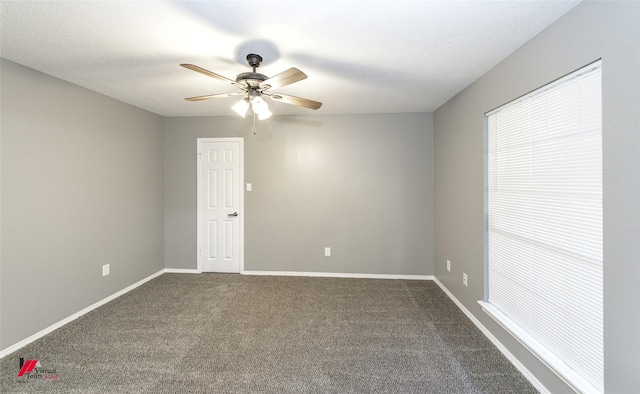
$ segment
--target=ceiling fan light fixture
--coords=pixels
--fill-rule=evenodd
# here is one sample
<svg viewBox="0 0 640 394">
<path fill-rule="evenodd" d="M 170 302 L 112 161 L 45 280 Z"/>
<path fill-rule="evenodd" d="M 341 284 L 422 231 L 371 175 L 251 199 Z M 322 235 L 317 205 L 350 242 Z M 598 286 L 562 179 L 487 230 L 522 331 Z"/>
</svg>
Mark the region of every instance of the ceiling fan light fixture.
<svg viewBox="0 0 640 394">
<path fill-rule="evenodd" d="M 255 113 L 259 115 L 263 113 L 269 112 L 268 105 L 260 96 L 255 96 L 251 98 L 251 105 L 252 109 Z"/>
<path fill-rule="evenodd" d="M 265 109 L 261 111 L 263 112 L 258 113 L 258 118 L 259 120 L 263 120 L 267 119 L 272 116 L 272 112 L 268 109 Z"/>
<path fill-rule="evenodd" d="M 249 100 L 248 98 L 244 98 L 231 107 L 234 111 L 244 118 L 245 117 L 249 107 Z"/>
</svg>

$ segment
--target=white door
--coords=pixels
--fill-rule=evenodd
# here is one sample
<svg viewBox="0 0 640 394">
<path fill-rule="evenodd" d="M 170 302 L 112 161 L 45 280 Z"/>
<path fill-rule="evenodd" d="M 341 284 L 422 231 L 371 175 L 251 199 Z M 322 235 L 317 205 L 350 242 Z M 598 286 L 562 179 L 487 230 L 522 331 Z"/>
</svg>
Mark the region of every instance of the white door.
<svg viewBox="0 0 640 394">
<path fill-rule="evenodd" d="M 243 140 L 239 138 L 198 138 L 198 163 L 198 272 L 216 272 L 239 273 L 243 264 L 243 197 L 242 193 L 243 175 Z"/>
</svg>

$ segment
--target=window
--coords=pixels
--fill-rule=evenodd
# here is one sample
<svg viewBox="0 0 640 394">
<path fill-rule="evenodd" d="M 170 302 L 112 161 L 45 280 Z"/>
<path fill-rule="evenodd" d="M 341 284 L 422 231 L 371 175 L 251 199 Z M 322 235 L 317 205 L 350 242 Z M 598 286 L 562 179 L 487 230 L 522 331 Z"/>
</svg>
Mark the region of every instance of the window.
<svg viewBox="0 0 640 394">
<path fill-rule="evenodd" d="M 601 65 L 598 61 L 499 108 L 487 113 L 488 162 L 487 221 L 487 298 L 480 302 L 482 307 L 570 385 L 581 392 L 603 392 L 603 323 L 602 124 Z"/>
</svg>

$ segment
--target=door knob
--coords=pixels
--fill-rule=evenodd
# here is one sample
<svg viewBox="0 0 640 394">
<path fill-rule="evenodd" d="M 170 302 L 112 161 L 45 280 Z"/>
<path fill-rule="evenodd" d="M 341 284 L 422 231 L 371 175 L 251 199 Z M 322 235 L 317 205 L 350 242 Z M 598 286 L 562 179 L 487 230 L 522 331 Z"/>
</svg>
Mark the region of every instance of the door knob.
<svg viewBox="0 0 640 394">
<path fill-rule="evenodd" d="M 235 213 L 228 214 L 228 217 L 236 217 L 238 216 L 238 212 L 233 212 Z"/>
</svg>

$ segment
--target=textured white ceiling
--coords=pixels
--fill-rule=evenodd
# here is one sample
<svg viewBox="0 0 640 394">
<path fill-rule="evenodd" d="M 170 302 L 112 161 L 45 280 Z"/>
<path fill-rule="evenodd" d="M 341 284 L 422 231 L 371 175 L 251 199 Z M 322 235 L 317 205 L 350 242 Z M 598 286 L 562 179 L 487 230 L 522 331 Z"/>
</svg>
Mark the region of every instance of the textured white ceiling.
<svg viewBox="0 0 640 394">
<path fill-rule="evenodd" d="M 251 70 L 244 59 L 248 53 L 258 53 L 265 59 L 258 72 L 271 76 L 293 66 L 301 69 L 310 77 L 277 91 L 324 102 L 318 112 L 281 103 L 269 102 L 273 114 L 309 114 L 431 112 L 467 86 L 576 5 L 580 1 L 504 1 L 302 0 L 207 1 L 1 1 L 1 40 L 0 53 L 2 57 L 164 116 L 200 116 L 233 115 L 230 106 L 238 99 L 232 98 L 187 102 L 184 97 L 235 91 L 233 86 L 180 67 L 179 63 L 192 63 L 232 79 L 239 73 Z"/>
</svg>

